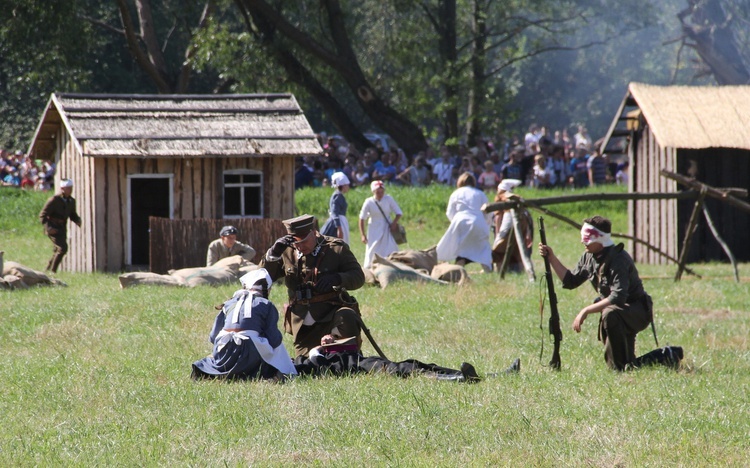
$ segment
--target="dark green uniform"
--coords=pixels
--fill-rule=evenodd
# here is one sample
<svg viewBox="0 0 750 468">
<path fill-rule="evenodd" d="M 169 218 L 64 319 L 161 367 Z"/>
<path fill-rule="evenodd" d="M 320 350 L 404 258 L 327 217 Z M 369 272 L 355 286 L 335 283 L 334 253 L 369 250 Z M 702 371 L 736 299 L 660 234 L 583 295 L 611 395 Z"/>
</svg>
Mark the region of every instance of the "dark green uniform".
<svg viewBox="0 0 750 468">
<path fill-rule="evenodd" d="M 67 237 L 67 223 L 68 219 L 80 225 L 81 219 L 77 213 L 76 208 L 76 203 L 74 197 L 66 197 L 61 193 L 49 198 L 41 211 L 39 215 L 40 220 L 44 226 L 45 232 L 51 240 L 54 246 L 54 253 L 47 265 L 47 269 L 56 272 L 58 267 L 68 250 Z"/>
<path fill-rule="evenodd" d="M 568 272 L 562 282 L 563 288 L 572 289 L 589 280 L 602 299 L 609 299 L 612 304 L 602 311 L 599 332 L 605 347 L 605 360 L 612 369 L 623 370 L 629 364 L 636 363 L 635 348 L 635 340 L 637 333 L 645 329 L 652 320 L 652 298 L 646 293 L 633 260 L 621 245 L 605 247 L 599 254 L 584 253 L 574 270 Z"/>
<path fill-rule="evenodd" d="M 273 280 L 284 277 L 289 297 L 289 303 L 285 310 L 284 330 L 294 336 L 294 344 L 297 356 L 306 356 L 312 348 L 320 345 L 321 338 L 328 333 L 342 337 L 356 336 L 361 341 L 358 311 L 346 302 L 353 299 L 347 296 L 343 298 L 334 291 L 319 291 L 314 286 L 320 277 L 332 274 L 339 274 L 341 281 L 340 286 L 348 291 L 358 289 L 364 284 L 365 278 L 361 266 L 345 242 L 341 239 L 323 236 L 316 232 L 317 247 L 309 254 L 302 256 L 296 249 L 288 248 L 279 259 L 269 259 L 268 251 L 261 262 L 261 266 L 266 268 Z"/>
</svg>

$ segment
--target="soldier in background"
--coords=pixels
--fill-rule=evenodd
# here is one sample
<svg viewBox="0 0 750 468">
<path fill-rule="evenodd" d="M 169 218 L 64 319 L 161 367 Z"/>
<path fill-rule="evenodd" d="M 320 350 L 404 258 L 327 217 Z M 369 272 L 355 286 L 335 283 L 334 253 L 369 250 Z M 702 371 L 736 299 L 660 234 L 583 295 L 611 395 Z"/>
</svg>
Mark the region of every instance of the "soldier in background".
<svg viewBox="0 0 750 468">
<path fill-rule="evenodd" d="M 220 232 L 220 238 L 213 241 L 209 244 L 207 255 L 206 266 L 211 266 L 220 260 L 229 256 L 240 255 L 249 262 L 253 261 L 257 251 L 249 245 L 237 241 L 238 230 L 233 226 L 229 225 L 222 228 Z"/>
<path fill-rule="evenodd" d="M 48 263 L 46 270 L 56 273 L 61 261 L 68 251 L 67 234 L 67 224 L 68 218 L 80 227 L 81 225 L 81 219 L 77 213 L 75 199 L 71 196 L 74 182 L 70 179 L 63 179 L 60 184 L 60 193 L 49 198 L 45 204 L 39 215 L 40 220 L 44 227 L 45 233 L 51 240 L 54 246 L 54 253 Z"/>
</svg>

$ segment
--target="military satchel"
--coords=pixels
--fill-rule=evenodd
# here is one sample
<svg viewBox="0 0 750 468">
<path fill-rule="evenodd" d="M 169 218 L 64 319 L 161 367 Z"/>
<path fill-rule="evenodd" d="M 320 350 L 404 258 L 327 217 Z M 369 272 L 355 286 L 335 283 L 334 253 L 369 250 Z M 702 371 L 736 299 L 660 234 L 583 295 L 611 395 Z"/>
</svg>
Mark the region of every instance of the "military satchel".
<svg viewBox="0 0 750 468">
<path fill-rule="evenodd" d="M 381 206 L 376 200 L 375 202 L 381 212 L 388 223 L 389 231 L 397 244 L 402 244 L 407 243 L 407 239 L 405 227 L 401 224 L 397 224 L 397 228 L 398 228 L 395 232 L 391 230 L 392 224 L 389 218 L 385 213 Z"/>
</svg>

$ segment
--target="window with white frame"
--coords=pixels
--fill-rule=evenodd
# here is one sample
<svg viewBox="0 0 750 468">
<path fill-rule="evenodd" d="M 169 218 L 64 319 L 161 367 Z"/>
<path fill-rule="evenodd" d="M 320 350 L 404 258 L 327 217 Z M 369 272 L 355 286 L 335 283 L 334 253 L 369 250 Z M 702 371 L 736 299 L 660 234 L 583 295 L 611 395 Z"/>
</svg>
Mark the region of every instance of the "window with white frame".
<svg viewBox="0 0 750 468">
<path fill-rule="evenodd" d="M 224 172 L 224 217 L 263 217 L 263 175 L 261 171 L 245 170 L 233 170 Z"/>
</svg>

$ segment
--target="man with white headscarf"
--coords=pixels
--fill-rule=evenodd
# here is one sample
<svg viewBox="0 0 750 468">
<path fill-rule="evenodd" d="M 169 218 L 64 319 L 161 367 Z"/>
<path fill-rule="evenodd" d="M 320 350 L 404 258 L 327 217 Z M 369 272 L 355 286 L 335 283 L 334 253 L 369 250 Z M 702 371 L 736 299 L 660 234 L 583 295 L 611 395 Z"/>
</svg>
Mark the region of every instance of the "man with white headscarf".
<svg viewBox="0 0 750 468">
<path fill-rule="evenodd" d="M 76 200 L 72 197 L 73 183 L 72 179 L 62 179 L 60 183 L 60 193 L 49 198 L 45 204 L 39 215 L 40 220 L 44 227 L 45 233 L 50 239 L 54 246 L 54 252 L 47 265 L 46 270 L 56 272 L 68 250 L 67 235 L 67 224 L 68 218 L 80 227 L 81 225 L 81 219 L 76 210 Z"/>
<path fill-rule="evenodd" d="M 331 184 L 335 189 L 329 201 L 329 218 L 323 226 L 320 231 L 324 235 L 332 237 L 338 237 L 348 244 L 350 239 L 349 228 L 349 224 L 346 216 L 348 208 L 348 204 L 344 195 L 350 190 L 350 179 L 342 172 L 335 172 L 331 177 Z"/>
<path fill-rule="evenodd" d="M 562 283 L 563 289 L 575 289 L 589 279 L 599 295 L 593 303 L 583 308 L 574 319 L 572 328 L 577 332 L 581 331 L 582 324 L 589 314 L 601 314 L 599 325 L 599 337 L 605 347 L 605 360 L 611 369 L 621 371 L 634 367 L 659 363 L 677 368 L 683 356 L 682 347 L 667 347 L 655 350 L 636 359 L 634 347 L 636 335 L 652 322 L 652 299 L 645 291 L 633 260 L 623 248 L 623 244 L 615 245 L 611 238 L 611 221 L 599 215 L 585 219 L 581 232 L 581 241 L 586 248 L 573 271 L 568 270 L 556 256 L 549 246 L 539 243 L 540 256 L 549 258 L 549 263 Z"/>
<path fill-rule="evenodd" d="M 276 377 L 279 373 L 287 375 L 296 374 L 292 361 L 282 343 L 282 335 L 277 326 L 279 316 L 276 307 L 267 299 L 273 283 L 266 269 L 261 268 L 245 275 L 240 279 L 243 289 L 236 291 L 231 299 L 224 303 L 216 319 L 208 340 L 214 345 L 212 355 L 193 363 L 191 376 L 195 379 L 220 377 L 242 379 L 263 378 L 267 379 Z"/>
</svg>

